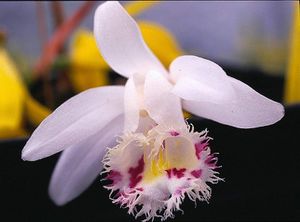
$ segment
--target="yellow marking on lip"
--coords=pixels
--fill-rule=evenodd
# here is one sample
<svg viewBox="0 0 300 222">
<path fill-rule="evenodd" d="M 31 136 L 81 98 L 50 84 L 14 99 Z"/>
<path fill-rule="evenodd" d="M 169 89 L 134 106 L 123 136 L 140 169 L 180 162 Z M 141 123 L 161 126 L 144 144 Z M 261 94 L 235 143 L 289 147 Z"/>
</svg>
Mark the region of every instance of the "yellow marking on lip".
<svg viewBox="0 0 300 222">
<path fill-rule="evenodd" d="M 165 147 L 161 147 L 157 157 L 155 157 L 152 159 L 148 159 L 146 155 L 144 156 L 145 168 L 143 179 L 143 182 L 148 183 L 153 181 L 166 174 L 166 170 L 175 168 L 178 169 L 192 169 L 198 165 L 198 160 L 196 156 L 195 151 L 194 145 L 191 141 L 187 140 L 183 137 L 168 137 L 164 143 Z"/>
<path fill-rule="evenodd" d="M 146 164 L 143 181 L 147 183 L 148 183 L 158 178 L 163 175 L 164 175 L 166 169 L 168 169 L 168 165 L 170 165 L 165 161 L 164 152 L 165 151 L 161 150 L 158 155 L 158 158 L 154 158 L 150 160 L 145 157 L 144 158 L 145 166 Z"/>
</svg>

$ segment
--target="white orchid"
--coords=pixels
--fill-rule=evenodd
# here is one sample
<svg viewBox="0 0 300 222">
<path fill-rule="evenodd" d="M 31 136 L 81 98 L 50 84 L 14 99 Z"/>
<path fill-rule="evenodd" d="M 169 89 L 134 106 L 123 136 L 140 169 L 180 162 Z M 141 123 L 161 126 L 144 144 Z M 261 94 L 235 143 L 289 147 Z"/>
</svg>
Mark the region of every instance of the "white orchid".
<svg viewBox="0 0 300 222">
<path fill-rule="evenodd" d="M 98 7 L 95 14 L 94 31 L 98 46 L 107 63 L 118 73 L 128 78 L 126 86 L 106 86 L 88 90 L 70 99 L 60 106 L 46 119 L 40 124 L 24 147 L 22 154 L 22 159 L 32 161 L 47 157 L 64 150 L 56 166 L 50 182 L 49 191 L 51 197 L 56 204 L 63 205 L 76 197 L 91 184 L 104 167 L 107 178 L 113 183 L 105 187 L 112 191 L 111 198 L 116 203 L 129 208 L 129 213 L 139 216 L 144 214 L 147 220 L 157 216 L 163 219 L 173 216 L 173 210 L 180 210 L 180 205 L 186 194 L 192 200 L 209 200 L 212 191 L 207 183 L 217 183 L 220 179 L 215 171 L 217 158 L 211 152 L 208 143 L 210 139 L 207 135 L 207 131 L 195 132 L 193 128 L 185 123 L 182 112 L 182 108 L 196 115 L 239 128 L 253 128 L 272 124 L 283 118 L 284 110 L 282 105 L 263 96 L 242 82 L 226 75 L 222 68 L 213 62 L 194 56 L 181 56 L 174 60 L 167 71 L 152 53 L 144 42 L 137 25 L 118 2 L 106 2 Z M 120 139 L 116 140 L 118 134 Z"/>
</svg>

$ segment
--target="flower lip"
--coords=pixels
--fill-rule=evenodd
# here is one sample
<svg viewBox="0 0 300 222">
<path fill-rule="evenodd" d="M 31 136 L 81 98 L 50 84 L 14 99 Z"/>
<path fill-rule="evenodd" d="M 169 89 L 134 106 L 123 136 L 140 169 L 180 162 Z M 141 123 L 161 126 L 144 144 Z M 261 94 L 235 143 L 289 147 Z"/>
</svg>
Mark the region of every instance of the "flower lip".
<svg viewBox="0 0 300 222">
<path fill-rule="evenodd" d="M 207 136 L 207 130 L 200 133 L 194 131 L 193 126 L 187 126 L 180 128 L 165 128 L 159 124 L 148 131 L 147 135 L 136 133 L 130 133 L 123 136 L 116 147 L 110 148 L 104 160 L 105 170 L 108 174 L 107 179 L 112 181 L 111 185 L 105 187 L 111 191 L 111 199 L 116 203 L 128 208 L 128 212 L 138 217 L 144 215 L 146 221 L 159 217 L 163 219 L 174 216 L 173 211 L 180 210 L 180 205 L 186 195 L 192 200 L 208 201 L 211 195 L 211 189 L 207 183 L 216 183 L 222 179 L 217 176 L 217 158 L 211 153 L 208 142 L 211 138 Z M 131 153 L 134 149 L 135 153 Z"/>
</svg>

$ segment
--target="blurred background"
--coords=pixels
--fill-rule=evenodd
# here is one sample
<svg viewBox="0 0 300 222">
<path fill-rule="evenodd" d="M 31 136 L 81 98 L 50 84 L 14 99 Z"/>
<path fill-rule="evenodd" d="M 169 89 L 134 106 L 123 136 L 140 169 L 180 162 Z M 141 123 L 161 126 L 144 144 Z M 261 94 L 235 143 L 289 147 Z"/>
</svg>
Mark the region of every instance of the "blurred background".
<svg viewBox="0 0 300 222">
<path fill-rule="evenodd" d="M 138 20 L 152 21 L 156 23 L 162 25 L 172 33 L 182 48 L 187 53 L 195 54 L 210 58 L 220 63 L 241 66 L 250 66 L 260 67 L 271 72 L 278 73 L 283 72 L 286 64 L 288 52 L 287 52 L 293 12 L 293 7 L 294 3 L 291 1 L 277 1 L 213 2 L 206 1 L 200 2 L 175 2 L 169 1 L 156 4 L 135 16 Z M 32 64 L 40 55 L 43 48 L 41 43 L 51 36 L 56 27 L 56 23 L 52 5 L 57 3 L 45 2 L 38 3 L 34 2 L 17 2 L 13 3 L 9 2 L 2 2 L 0 11 L 1 27 L 8 35 L 8 45 L 14 52 L 26 55 L 26 60 Z M 61 13 L 60 20 L 68 18 L 83 4 L 79 1 L 77 2 L 61 2 Z M 93 12 L 99 3 L 95 3 L 87 14 L 80 22 L 80 28 L 92 30 L 93 24 Z M 40 23 L 44 23 L 44 29 L 40 30 Z"/>
<path fill-rule="evenodd" d="M 179 214 L 175 221 L 222 220 L 300 220 L 300 211 L 295 202 L 300 199 L 298 170 L 300 165 L 298 144 L 296 139 L 300 131 L 300 34 L 299 5 L 298 1 L 182 1 L 133 2 L 125 1 L 121 3 L 138 23 L 146 42 L 167 68 L 176 56 L 187 54 L 197 55 L 216 62 L 231 76 L 243 81 L 262 94 L 285 105 L 287 114 L 282 121 L 272 126 L 249 130 L 240 130 L 188 115 L 191 122 L 200 130 L 208 127 L 214 138 L 213 149 L 221 153 L 220 160 L 223 167 L 222 172 L 227 182 L 212 188 L 216 190 L 210 205 L 200 204 L 196 210 L 190 202 L 183 209 L 187 212 L 183 216 Z M 16 212 L 16 218 L 31 221 L 88 221 L 101 220 L 101 214 L 116 222 L 121 219 L 130 221 L 134 219 L 127 215 L 125 210 L 120 210 L 109 201 L 108 194 L 97 180 L 89 190 L 80 197 L 63 207 L 57 207 L 48 199 L 47 186 L 58 155 L 33 163 L 20 161 L 20 152 L 30 134 L 46 116 L 67 99 L 88 88 L 111 84 L 124 84 L 124 79 L 111 70 L 99 53 L 92 33 L 94 11 L 101 1 L 89 2 L 80 1 L 72 2 L 57 1 L 53 2 L 0 2 L 0 179 L 1 201 L 6 207 L 0 211 Z"/>
</svg>

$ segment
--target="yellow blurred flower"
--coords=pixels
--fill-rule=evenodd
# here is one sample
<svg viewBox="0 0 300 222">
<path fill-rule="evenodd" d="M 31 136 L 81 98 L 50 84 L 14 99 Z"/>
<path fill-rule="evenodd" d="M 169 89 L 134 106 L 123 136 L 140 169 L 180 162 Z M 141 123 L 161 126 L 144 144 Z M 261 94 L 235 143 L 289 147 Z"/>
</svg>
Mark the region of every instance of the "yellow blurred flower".
<svg viewBox="0 0 300 222">
<path fill-rule="evenodd" d="M 300 103 L 300 20 L 299 5 L 296 1 L 295 4 L 294 9 L 293 26 L 291 30 L 290 51 L 290 52 L 286 76 L 285 89 L 285 96 L 284 100 L 286 104 L 291 104 Z"/>
<path fill-rule="evenodd" d="M 93 33 L 82 29 L 75 33 L 73 41 L 71 45 L 70 54 L 71 69 L 69 73 L 69 77 L 73 87 L 76 92 L 80 92 L 86 90 L 86 89 L 108 84 L 108 71 L 109 69 L 107 65 L 100 54 L 97 48 Z"/>
<path fill-rule="evenodd" d="M 8 138 L 25 136 L 27 133 L 23 126 L 26 119 L 30 120 L 30 123 L 36 126 L 48 115 L 50 114 L 50 111 L 44 107 L 32 98 L 23 84 L 17 69 L 15 65 L 4 48 L 0 45 L 0 138 Z"/>
<path fill-rule="evenodd" d="M 168 68 L 171 62 L 177 57 L 184 54 L 176 40 L 170 32 L 165 28 L 157 24 L 151 22 L 141 21 L 138 24 L 141 30 L 143 37 L 144 38 L 146 43 L 153 52 L 160 60 L 166 68 Z"/>
<path fill-rule="evenodd" d="M 10 60 L 8 55 L 5 50 L 1 46 L 0 51 L 0 81 L 1 85 L 0 90 L 0 137 L 5 131 L 9 131 L 13 134 L 18 134 L 22 135 L 24 132 L 19 130 L 21 127 L 23 108 L 24 95 L 21 83 L 19 78 L 17 74 L 17 71 L 14 66 Z M 13 130 L 18 129 L 17 132 Z"/>
<path fill-rule="evenodd" d="M 128 13 L 132 16 L 135 16 L 140 14 L 146 10 L 150 8 L 155 4 L 159 3 L 159 1 L 132 1 L 125 4 L 124 7 Z"/>
</svg>

